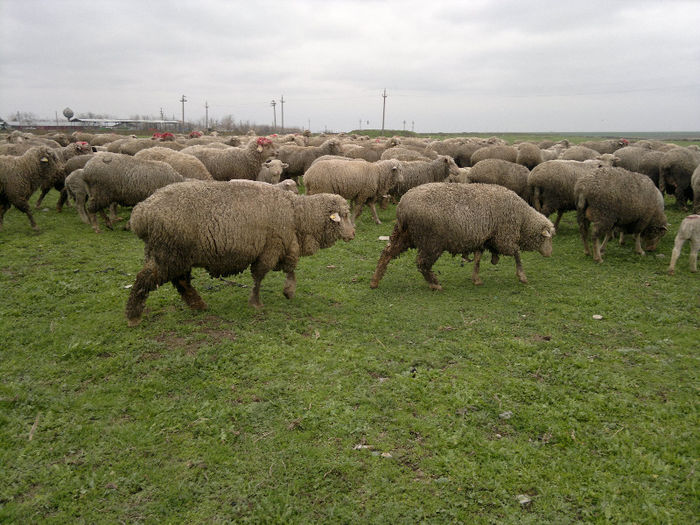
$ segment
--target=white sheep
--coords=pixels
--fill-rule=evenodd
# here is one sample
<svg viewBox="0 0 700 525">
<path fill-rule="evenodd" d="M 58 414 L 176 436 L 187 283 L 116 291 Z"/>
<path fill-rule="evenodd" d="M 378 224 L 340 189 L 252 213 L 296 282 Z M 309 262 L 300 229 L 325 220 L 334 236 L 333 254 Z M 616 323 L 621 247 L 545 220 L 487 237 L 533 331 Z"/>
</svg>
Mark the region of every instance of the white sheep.
<svg viewBox="0 0 700 525">
<path fill-rule="evenodd" d="M 697 272 L 697 255 L 700 248 L 700 215 L 693 214 L 686 217 L 682 221 L 675 239 L 670 264 L 668 270 L 669 275 L 674 275 L 676 262 L 680 255 L 683 246 L 686 241 L 690 239 L 690 271 L 694 273 Z"/>
</svg>

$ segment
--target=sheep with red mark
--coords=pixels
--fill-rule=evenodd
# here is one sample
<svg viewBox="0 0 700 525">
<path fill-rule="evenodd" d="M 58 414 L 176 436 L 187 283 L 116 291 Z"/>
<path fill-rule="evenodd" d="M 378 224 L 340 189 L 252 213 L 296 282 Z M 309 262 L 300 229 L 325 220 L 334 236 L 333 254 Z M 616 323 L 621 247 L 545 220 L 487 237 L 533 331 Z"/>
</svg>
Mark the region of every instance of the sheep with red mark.
<svg viewBox="0 0 700 525">
<path fill-rule="evenodd" d="M 263 164 L 268 158 L 276 156 L 277 150 L 271 139 L 260 137 L 249 142 L 245 148 L 231 147 L 225 149 L 195 148 L 189 153 L 196 157 L 202 162 L 214 179 L 222 181 L 234 179 L 242 179 L 255 180 L 258 175 Z"/>
</svg>

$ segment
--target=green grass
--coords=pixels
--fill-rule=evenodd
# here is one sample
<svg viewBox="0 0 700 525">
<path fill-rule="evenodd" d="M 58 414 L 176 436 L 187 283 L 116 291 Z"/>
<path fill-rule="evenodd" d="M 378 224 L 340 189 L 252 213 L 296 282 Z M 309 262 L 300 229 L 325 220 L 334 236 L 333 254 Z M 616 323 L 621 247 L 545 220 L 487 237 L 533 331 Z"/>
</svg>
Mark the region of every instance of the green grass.
<svg viewBox="0 0 700 525">
<path fill-rule="evenodd" d="M 141 266 L 143 243 L 121 229 L 95 236 L 71 208 L 55 213 L 56 193 L 46 199 L 47 211 L 35 213 L 42 233 L 32 233 L 25 215 L 11 209 L 0 234 L 0 373 L 0 523 L 217 523 L 221 522 L 330 523 L 566 523 L 577 522 L 692 523 L 700 514 L 698 491 L 698 276 L 688 272 L 687 245 L 673 278 L 666 275 L 673 238 L 684 214 L 667 200 L 672 228 L 655 253 L 637 257 L 630 246 L 609 245 L 602 266 L 583 256 L 573 213 L 564 216 L 550 259 L 528 252 L 522 257 L 529 284 L 518 283 L 512 258 L 503 257 L 498 266 L 482 265 L 483 287 L 470 284 L 471 265 L 445 254 L 434 266 L 445 291 L 432 293 L 416 269 L 414 250 L 391 262 L 378 290 L 368 285 L 383 243 L 376 238 L 391 232 L 395 208 L 380 211 L 383 225 L 375 226 L 366 210 L 357 226 L 357 237 L 299 261 L 297 296 L 289 302 L 282 295 L 284 275 L 272 272 L 263 280 L 261 312 L 246 305 L 252 281 L 248 272 L 221 280 L 196 269 L 193 282 L 210 308 L 205 312 L 190 312 L 169 284 L 151 293 L 141 326 L 129 330 L 123 312 L 130 285 Z M 531 503 L 519 504 L 517 495 L 527 495 Z"/>
</svg>

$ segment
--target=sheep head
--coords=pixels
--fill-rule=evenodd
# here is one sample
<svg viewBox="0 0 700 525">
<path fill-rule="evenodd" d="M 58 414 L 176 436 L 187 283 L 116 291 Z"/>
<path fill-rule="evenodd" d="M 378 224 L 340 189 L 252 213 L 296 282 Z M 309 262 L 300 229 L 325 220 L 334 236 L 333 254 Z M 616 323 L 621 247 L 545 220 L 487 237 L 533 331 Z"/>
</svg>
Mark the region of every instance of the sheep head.
<svg viewBox="0 0 700 525">
<path fill-rule="evenodd" d="M 262 152 L 264 148 L 273 146 L 272 145 L 272 141 L 271 140 L 264 137 L 259 137 L 256 141 L 257 147 L 257 151 L 261 153 Z"/>
</svg>

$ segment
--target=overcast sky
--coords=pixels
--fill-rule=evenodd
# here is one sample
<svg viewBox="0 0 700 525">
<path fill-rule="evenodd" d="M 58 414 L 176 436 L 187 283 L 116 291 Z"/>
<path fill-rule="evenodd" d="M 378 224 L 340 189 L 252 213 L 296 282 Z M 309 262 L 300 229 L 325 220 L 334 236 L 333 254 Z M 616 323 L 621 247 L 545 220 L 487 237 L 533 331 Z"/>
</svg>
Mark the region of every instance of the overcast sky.
<svg viewBox="0 0 700 525">
<path fill-rule="evenodd" d="M 382 91 L 386 87 L 386 129 L 412 129 L 419 132 L 580 131 L 700 131 L 700 1 L 592 0 L 579 1 L 491 0 L 312 1 L 122 0 L 0 0 L 0 116 L 6 119 L 18 111 L 31 112 L 41 118 L 53 118 L 68 106 L 77 114 L 91 112 L 126 118 L 135 114 L 181 118 L 180 96 L 186 95 L 185 118 L 193 122 L 204 117 L 206 100 L 212 119 L 231 114 L 236 119 L 271 125 L 273 118 L 272 100 L 284 95 L 285 125 L 336 131 L 382 126 Z"/>
</svg>

